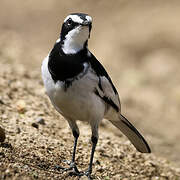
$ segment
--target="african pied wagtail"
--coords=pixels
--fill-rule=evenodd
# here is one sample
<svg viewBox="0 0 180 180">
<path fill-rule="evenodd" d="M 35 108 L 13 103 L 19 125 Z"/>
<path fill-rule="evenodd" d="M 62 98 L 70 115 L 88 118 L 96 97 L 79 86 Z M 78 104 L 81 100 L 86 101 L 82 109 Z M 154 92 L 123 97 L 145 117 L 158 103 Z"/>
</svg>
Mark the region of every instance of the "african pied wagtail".
<svg viewBox="0 0 180 180">
<path fill-rule="evenodd" d="M 49 54 L 44 60 L 42 66 L 42 77 L 48 95 L 56 110 L 65 117 L 71 127 L 74 138 L 74 146 L 71 164 L 66 170 L 73 169 L 75 175 L 87 175 L 89 178 L 92 171 L 93 158 L 98 138 L 98 131 L 99 125 L 103 118 L 107 119 L 125 134 L 135 147 L 139 151 L 143 153 L 150 153 L 151 151 L 146 141 L 133 125 L 121 114 L 121 107 L 118 93 L 105 69 L 92 53 L 88 49 L 88 39 L 90 35 L 92 24 L 92 18 L 86 14 L 78 13 L 74 13 L 66 17 L 62 26 L 60 37 L 56 42 L 53 48 Z M 88 170 L 83 174 L 79 172 L 76 166 L 75 161 L 76 146 L 79 135 L 79 130 L 76 122 L 77 120 L 89 122 L 92 132 L 92 148 L 89 166 Z"/>
</svg>

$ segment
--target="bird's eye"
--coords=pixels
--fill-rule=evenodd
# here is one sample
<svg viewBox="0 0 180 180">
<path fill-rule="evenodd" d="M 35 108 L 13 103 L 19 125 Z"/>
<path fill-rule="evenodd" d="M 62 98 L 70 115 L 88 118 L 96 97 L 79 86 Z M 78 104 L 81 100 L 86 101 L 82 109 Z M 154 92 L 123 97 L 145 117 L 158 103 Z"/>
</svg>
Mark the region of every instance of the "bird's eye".
<svg viewBox="0 0 180 180">
<path fill-rule="evenodd" d="M 67 23 L 69 26 L 72 25 L 73 22 L 71 18 L 69 18 L 67 22 Z"/>
</svg>

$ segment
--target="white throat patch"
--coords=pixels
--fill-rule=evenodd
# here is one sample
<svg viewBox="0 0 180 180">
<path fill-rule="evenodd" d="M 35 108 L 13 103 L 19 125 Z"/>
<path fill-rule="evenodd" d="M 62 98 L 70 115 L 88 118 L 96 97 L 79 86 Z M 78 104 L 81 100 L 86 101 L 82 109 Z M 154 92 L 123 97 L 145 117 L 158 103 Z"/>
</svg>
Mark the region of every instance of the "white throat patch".
<svg viewBox="0 0 180 180">
<path fill-rule="evenodd" d="M 84 43 L 88 40 L 89 36 L 89 27 L 85 26 L 78 26 L 74 29 L 73 29 L 70 31 L 68 33 L 65 37 L 63 46 L 62 47 L 63 52 L 66 54 L 74 54 L 83 49 L 84 45 Z"/>
</svg>

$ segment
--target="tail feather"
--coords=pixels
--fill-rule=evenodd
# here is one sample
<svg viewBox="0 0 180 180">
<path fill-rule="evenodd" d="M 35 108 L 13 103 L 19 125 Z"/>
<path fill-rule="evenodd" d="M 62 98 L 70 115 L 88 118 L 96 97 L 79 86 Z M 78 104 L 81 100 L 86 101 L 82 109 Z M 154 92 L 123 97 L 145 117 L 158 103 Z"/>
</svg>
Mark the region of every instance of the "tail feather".
<svg viewBox="0 0 180 180">
<path fill-rule="evenodd" d="M 122 133 L 126 135 L 127 137 L 135 147 L 137 150 L 143 153 L 150 153 L 151 151 L 151 150 L 145 139 L 143 137 L 138 131 L 124 116 L 120 114 L 119 117 L 119 121 L 111 121 L 112 124 L 116 126 L 116 127 L 122 131 Z"/>
</svg>

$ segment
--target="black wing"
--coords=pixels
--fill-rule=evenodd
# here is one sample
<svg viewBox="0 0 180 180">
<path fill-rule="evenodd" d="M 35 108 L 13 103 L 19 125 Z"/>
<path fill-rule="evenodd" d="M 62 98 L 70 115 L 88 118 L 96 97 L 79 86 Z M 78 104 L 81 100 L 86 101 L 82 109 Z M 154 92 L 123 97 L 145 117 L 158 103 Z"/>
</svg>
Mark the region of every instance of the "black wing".
<svg viewBox="0 0 180 180">
<path fill-rule="evenodd" d="M 98 88 L 96 90 L 95 88 L 95 93 L 99 96 L 107 103 L 118 112 L 119 110 L 120 112 L 120 102 L 118 93 L 114 85 L 113 84 L 111 79 L 105 69 L 102 65 L 96 58 L 92 53 L 88 52 L 89 55 L 88 56 L 89 63 L 90 63 L 92 68 L 99 78 Z"/>
</svg>

